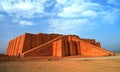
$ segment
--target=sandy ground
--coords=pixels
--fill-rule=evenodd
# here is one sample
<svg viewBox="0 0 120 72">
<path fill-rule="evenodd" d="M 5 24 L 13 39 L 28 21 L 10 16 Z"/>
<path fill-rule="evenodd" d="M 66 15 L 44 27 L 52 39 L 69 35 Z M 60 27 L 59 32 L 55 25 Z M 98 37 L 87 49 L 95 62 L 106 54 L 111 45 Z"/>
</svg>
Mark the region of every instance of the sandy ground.
<svg viewBox="0 0 120 72">
<path fill-rule="evenodd" d="M 17 60 L 13 61 L 15 60 L 11 61 L 0 61 L 0 72 L 120 72 L 120 56 L 111 56 L 109 57 L 99 57 L 95 58 L 97 57 L 89 58 L 65 58 L 58 60 L 33 60 L 29 61 L 27 60 L 23 61 Z"/>
</svg>

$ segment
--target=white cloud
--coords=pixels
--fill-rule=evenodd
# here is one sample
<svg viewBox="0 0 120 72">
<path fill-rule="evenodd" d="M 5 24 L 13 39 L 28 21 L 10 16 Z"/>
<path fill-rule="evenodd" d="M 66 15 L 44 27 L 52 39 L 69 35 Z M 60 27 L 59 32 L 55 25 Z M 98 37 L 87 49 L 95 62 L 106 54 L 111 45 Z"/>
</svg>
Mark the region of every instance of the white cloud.
<svg viewBox="0 0 120 72">
<path fill-rule="evenodd" d="M 50 27 L 49 32 L 62 33 L 66 34 L 71 33 L 81 32 L 86 29 L 88 31 L 89 29 L 93 29 L 101 24 L 114 24 L 116 20 L 117 14 L 119 13 L 117 9 L 110 6 L 106 4 L 106 6 L 103 5 L 97 2 L 92 2 L 89 0 L 63 0 L 65 1 L 61 0 L 57 0 L 56 8 L 58 9 L 58 17 L 60 17 L 60 19 L 50 19 L 49 21 Z"/>
<path fill-rule="evenodd" d="M 48 32 L 61 33 L 66 34 L 70 34 L 68 33 L 73 34 L 77 32 L 78 29 L 80 33 L 81 30 L 82 31 L 84 25 L 89 25 L 87 26 L 92 25 L 94 24 L 89 21 L 90 20 L 84 19 L 51 19 L 49 20 L 50 28 L 49 27 Z"/>
<path fill-rule="evenodd" d="M 18 0 L 20 1 L 16 0 L 6 0 L 8 1 L 4 0 L 0 2 L 0 6 L 2 7 L 2 11 L 3 10 L 10 14 L 11 15 L 17 14 L 15 15 L 25 17 L 27 18 L 35 16 L 34 15 L 34 14 L 38 14 L 39 16 L 43 13 L 45 12 L 43 12 L 44 8 L 44 2 L 45 4 L 46 0 Z"/>
<path fill-rule="evenodd" d="M 34 25 L 32 22 L 23 20 L 18 22 L 20 23 L 19 24 L 23 26 L 29 26 Z"/>
<path fill-rule="evenodd" d="M 34 22 L 29 20 L 17 18 L 12 18 L 12 24 L 13 22 L 12 26 L 14 24 L 18 24 L 22 26 L 32 26 L 36 24 L 32 23 Z"/>
<path fill-rule="evenodd" d="M 112 7 L 108 5 L 111 4 L 113 4 L 120 3 L 120 1 L 118 0 L 108 0 L 108 2 L 109 4 L 103 5 L 96 1 L 97 2 L 93 2 L 90 0 L 67 0 L 63 1 L 61 0 L 57 0 L 57 4 L 56 7 L 58 8 L 59 12 L 58 11 L 58 16 L 62 18 L 70 18 L 74 19 L 77 18 L 81 19 L 85 18 L 89 20 L 91 20 L 91 19 L 96 22 L 99 20 L 97 20 L 98 18 L 102 20 L 101 22 L 111 24 L 111 23 L 114 24 L 116 19 L 117 19 L 117 16 L 115 16 L 119 13 L 120 9 L 118 8 L 114 8 L 114 6 Z M 117 10 L 119 11 L 116 11 Z"/>
<path fill-rule="evenodd" d="M 20 18 L 21 16 L 24 17 L 23 21 L 25 18 L 29 18 L 33 17 L 34 18 L 36 16 L 49 16 L 48 18 L 60 17 L 62 19 L 54 19 L 49 21 L 51 25 L 51 27 L 53 27 L 58 29 L 56 30 L 68 30 L 77 26 L 84 25 L 82 24 L 88 24 L 86 23 L 83 22 L 83 20 L 88 20 L 86 21 L 91 23 L 87 23 L 89 24 L 94 23 L 92 24 L 96 24 L 98 18 L 102 20 L 101 23 L 103 20 L 103 22 L 114 23 L 114 22 L 116 18 L 116 14 L 117 12 L 115 10 L 106 4 L 106 6 L 102 5 L 97 2 L 92 2 L 89 0 L 56 0 L 56 4 L 55 7 L 56 5 L 55 11 L 51 12 L 53 13 L 44 12 L 44 8 L 47 6 L 47 7 L 52 6 L 50 5 L 54 3 L 52 2 L 50 2 L 52 3 L 45 6 L 46 1 L 49 1 L 47 0 L 3 0 L 1 1 L 0 2 L 0 9 L 5 11 L 11 15 L 15 16 L 17 16 L 12 18 L 19 18 L 12 21 L 18 23 L 25 25 L 32 25 L 32 23 L 28 23 L 24 21 L 24 22 L 21 23 L 21 18 Z M 113 0 L 108 0 L 110 4 Z M 107 8 L 109 7 L 109 9 Z M 82 21 L 83 23 L 81 23 Z M 55 26 L 56 24 L 56 27 Z M 58 28 L 57 27 L 58 25 Z"/>
<path fill-rule="evenodd" d="M 81 13 L 81 16 L 88 17 L 95 17 L 99 14 L 98 13 L 92 10 L 87 10 L 89 11 L 85 11 Z"/>
<path fill-rule="evenodd" d="M 120 11 L 120 10 L 116 9 L 111 10 L 113 11 L 107 11 L 102 13 L 103 16 L 101 17 L 103 17 L 102 20 L 103 21 L 105 22 L 103 23 L 110 24 L 115 24 L 117 19 L 120 14 L 119 15 Z"/>
<path fill-rule="evenodd" d="M 68 0 L 57 0 L 57 3 L 61 4 L 65 4 Z"/>
<path fill-rule="evenodd" d="M 96 9 L 101 8 L 101 5 L 96 3 L 93 3 L 88 0 L 81 0 L 83 1 L 76 0 L 72 0 L 63 2 L 60 0 L 58 0 L 57 3 L 58 4 L 57 7 L 60 7 L 59 4 L 60 6 L 62 2 L 62 7 L 61 5 L 62 8 L 63 9 L 60 8 L 61 11 L 58 13 L 58 16 L 65 18 L 75 18 L 78 17 L 76 18 L 81 17 L 90 17 L 88 16 L 96 17 L 97 13 L 95 10 Z"/>
</svg>

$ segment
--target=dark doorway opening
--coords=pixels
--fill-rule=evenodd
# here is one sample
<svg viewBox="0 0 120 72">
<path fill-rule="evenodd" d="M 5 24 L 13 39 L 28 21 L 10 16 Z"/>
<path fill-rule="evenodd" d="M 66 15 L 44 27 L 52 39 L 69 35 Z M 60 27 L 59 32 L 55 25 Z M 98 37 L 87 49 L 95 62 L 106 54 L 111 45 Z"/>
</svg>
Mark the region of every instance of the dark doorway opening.
<svg viewBox="0 0 120 72">
<path fill-rule="evenodd" d="M 77 44 L 74 40 L 75 49 L 76 51 L 76 55 L 78 55 L 78 49 Z"/>
<path fill-rule="evenodd" d="M 68 50 L 68 56 L 72 55 L 70 53 L 70 45 L 68 40 L 67 42 L 67 44 L 68 48 L 67 46 Z"/>
</svg>

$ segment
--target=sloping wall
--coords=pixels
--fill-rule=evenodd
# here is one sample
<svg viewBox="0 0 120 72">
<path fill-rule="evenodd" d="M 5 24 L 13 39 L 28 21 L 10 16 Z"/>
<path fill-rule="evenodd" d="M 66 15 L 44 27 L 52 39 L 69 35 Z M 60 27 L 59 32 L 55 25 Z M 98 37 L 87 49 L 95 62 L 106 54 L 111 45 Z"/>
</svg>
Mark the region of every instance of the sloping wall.
<svg viewBox="0 0 120 72">
<path fill-rule="evenodd" d="M 25 39 L 25 35 L 27 34 L 22 34 L 24 35 L 19 35 L 21 36 L 17 37 L 9 42 L 7 50 L 6 55 L 11 56 L 17 56 L 21 53 L 22 53 L 23 48 Z"/>
<path fill-rule="evenodd" d="M 101 49 L 98 47 L 88 43 L 84 41 L 80 40 L 80 45 L 81 51 L 81 55 L 86 56 L 108 56 L 112 54 L 110 52 L 103 49 Z"/>
</svg>

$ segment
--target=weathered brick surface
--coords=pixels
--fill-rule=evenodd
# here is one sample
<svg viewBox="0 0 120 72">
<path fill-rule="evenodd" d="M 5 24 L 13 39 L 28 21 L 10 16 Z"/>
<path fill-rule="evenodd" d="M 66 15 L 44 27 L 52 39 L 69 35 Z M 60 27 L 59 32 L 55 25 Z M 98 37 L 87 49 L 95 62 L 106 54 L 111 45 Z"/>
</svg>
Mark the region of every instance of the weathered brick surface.
<svg viewBox="0 0 120 72">
<path fill-rule="evenodd" d="M 20 37 L 17 37 L 16 49 L 15 57 L 16 56 L 18 56 L 19 47 L 20 41 Z"/>
<path fill-rule="evenodd" d="M 22 52 L 24 52 L 30 49 L 31 49 L 33 44 L 32 43 L 32 35 L 30 34 L 25 34 L 25 38 L 23 47 Z M 36 36 L 36 38 L 37 38 L 37 37 Z M 35 40 L 36 40 L 36 39 L 35 38 Z"/>
<path fill-rule="evenodd" d="M 60 39 L 54 42 L 53 43 L 53 56 L 57 56 L 61 57 L 63 52 L 62 51 L 62 39 Z"/>
<path fill-rule="evenodd" d="M 12 56 L 12 52 L 13 44 L 13 40 L 11 40 L 11 44 L 10 51 L 9 55 Z"/>
<path fill-rule="evenodd" d="M 109 56 L 109 51 L 105 51 L 104 49 L 102 50 L 98 47 L 91 44 L 87 43 L 84 41 L 80 41 L 81 55 L 88 56 Z"/>
<path fill-rule="evenodd" d="M 27 34 L 24 34 L 20 36 L 20 40 L 18 53 L 17 55 L 21 54 L 23 51 L 23 49 L 25 41 L 25 35 Z"/>
<path fill-rule="evenodd" d="M 19 36 L 9 42 L 8 47 L 6 53 L 6 55 L 11 56 L 22 56 L 26 57 L 33 56 L 56 56 L 60 57 L 65 56 L 74 56 L 78 55 L 87 56 L 105 56 L 114 55 L 114 53 L 113 53 L 102 48 L 101 49 L 100 42 L 96 42 L 95 39 L 84 39 L 77 37 L 79 36 L 73 35 L 68 35 L 52 34 L 42 34 L 44 33 L 34 34 L 26 33 L 24 34 Z"/>
<path fill-rule="evenodd" d="M 96 46 L 101 47 L 100 42 L 96 42 Z"/>
<path fill-rule="evenodd" d="M 11 53 L 12 41 L 12 40 L 9 42 L 10 46 L 8 50 L 8 55 L 12 54 Z"/>
<path fill-rule="evenodd" d="M 15 43 L 14 48 L 13 56 L 16 56 L 17 48 L 17 44 L 18 44 L 17 40 L 17 36 L 15 39 Z"/>
<path fill-rule="evenodd" d="M 52 50 L 52 44 L 48 44 L 48 45 L 41 47 L 43 48 L 38 48 L 25 54 L 24 56 L 26 57 L 33 56 L 52 56 L 53 51 Z"/>
<path fill-rule="evenodd" d="M 101 47 L 100 43 L 95 41 L 95 39 L 80 39 L 88 43 L 92 44 L 96 46 Z"/>
</svg>

